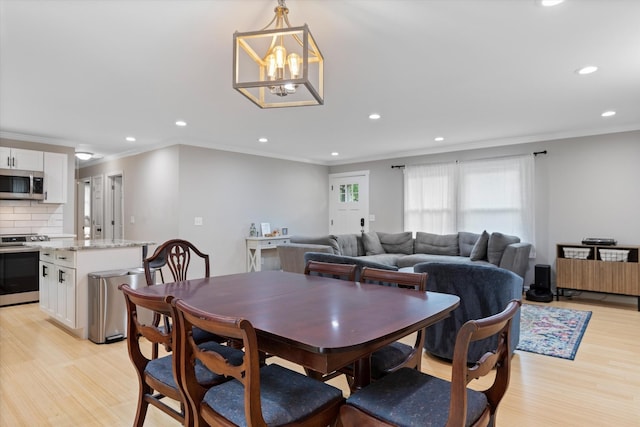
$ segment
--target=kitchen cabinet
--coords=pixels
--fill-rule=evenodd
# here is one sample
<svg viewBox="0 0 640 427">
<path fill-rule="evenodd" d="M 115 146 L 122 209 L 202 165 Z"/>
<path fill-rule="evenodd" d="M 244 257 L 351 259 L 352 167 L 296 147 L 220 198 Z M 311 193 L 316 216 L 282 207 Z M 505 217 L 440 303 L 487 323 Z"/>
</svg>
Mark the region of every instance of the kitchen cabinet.
<svg viewBox="0 0 640 427">
<path fill-rule="evenodd" d="M 41 310 L 51 315 L 55 315 L 57 306 L 56 302 L 57 296 L 55 293 L 55 267 L 53 263 L 53 256 L 51 252 L 40 252 L 39 273 L 39 303 Z"/>
<path fill-rule="evenodd" d="M 94 272 L 117 269 L 129 269 L 142 266 L 142 247 L 154 243 L 120 240 L 86 240 L 59 239 L 46 242 L 32 243 L 28 245 L 40 248 L 40 308 L 56 323 L 80 338 L 87 339 L 89 328 L 89 274 Z"/>
<path fill-rule="evenodd" d="M 72 328 L 76 328 L 76 278 L 75 259 L 74 253 L 67 251 L 58 251 L 48 250 L 40 252 L 40 306 L 42 310 L 66 326 Z"/>
<path fill-rule="evenodd" d="M 67 178 L 68 174 L 67 167 L 67 155 L 62 153 L 54 153 L 44 152 L 44 199 L 41 203 L 54 203 L 61 204 L 67 202 Z"/>
<path fill-rule="evenodd" d="M 0 147 L 0 168 L 9 169 L 15 169 L 44 172 L 44 159 L 42 151 L 29 150 L 6 147 Z"/>
</svg>

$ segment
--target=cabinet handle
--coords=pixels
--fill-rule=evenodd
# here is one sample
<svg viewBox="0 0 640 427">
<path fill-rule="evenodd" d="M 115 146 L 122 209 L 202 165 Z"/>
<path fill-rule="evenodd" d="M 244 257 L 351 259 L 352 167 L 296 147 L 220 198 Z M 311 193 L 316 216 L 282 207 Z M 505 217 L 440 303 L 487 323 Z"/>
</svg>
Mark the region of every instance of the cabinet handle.
<svg viewBox="0 0 640 427">
<path fill-rule="evenodd" d="M 43 277 L 47 277 L 48 275 L 47 269 L 48 270 L 47 266 L 43 265 L 42 268 L 42 275 Z"/>
<path fill-rule="evenodd" d="M 60 256 L 58 259 L 62 260 L 66 260 L 67 258 L 68 257 L 64 257 Z"/>
<path fill-rule="evenodd" d="M 64 276 L 64 271 L 60 270 L 59 271 L 59 283 L 64 283 L 65 280 L 64 279 L 63 274 Z"/>
<path fill-rule="evenodd" d="M 12 167 L 15 167 L 16 166 L 15 161 L 15 157 L 13 157 L 12 160 Z"/>
<path fill-rule="evenodd" d="M 7 159 L 7 166 L 10 167 L 11 167 L 11 157 L 8 156 Z"/>
</svg>

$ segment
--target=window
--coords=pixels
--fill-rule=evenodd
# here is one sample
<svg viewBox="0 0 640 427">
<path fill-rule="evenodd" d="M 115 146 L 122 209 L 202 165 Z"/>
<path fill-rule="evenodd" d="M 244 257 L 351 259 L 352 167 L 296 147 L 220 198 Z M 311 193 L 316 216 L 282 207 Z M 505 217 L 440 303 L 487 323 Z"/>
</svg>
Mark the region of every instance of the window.
<svg viewBox="0 0 640 427">
<path fill-rule="evenodd" d="M 342 184 L 339 186 L 340 198 L 341 203 L 359 202 L 359 185 L 356 183 L 352 184 Z"/>
<path fill-rule="evenodd" d="M 439 234 L 448 234 L 460 231 L 467 231 L 479 233 L 485 230 L 490 232 L 495 231 L 518 236 L 523 241 L 534 243 L 534 168 L 533 155 L 431 165 L 405 167 L 405 230 L 417 230 Z"/>
<path fill-rule="evenodd" d="M 404 175 L 404 218 L 405 230 L 416 230 L 441 234 L 448 234 L 456 231 L 456 179 L 457 175 L 455 162 L 445 164 L 425 165 L 405 168 Z"/>
</svg>

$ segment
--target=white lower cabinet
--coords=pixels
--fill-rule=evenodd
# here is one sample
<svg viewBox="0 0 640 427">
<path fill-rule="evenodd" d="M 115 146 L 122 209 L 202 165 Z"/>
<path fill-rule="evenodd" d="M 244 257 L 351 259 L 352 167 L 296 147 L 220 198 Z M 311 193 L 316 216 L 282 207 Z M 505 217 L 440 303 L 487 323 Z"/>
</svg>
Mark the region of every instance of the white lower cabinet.
<svg viewBox="0 0 640 427">
<path fill-rule="evenodd" d="M 42 251 L 41 253 L 41 259 L 39 265 L 40 272 L 39 289 L 39 301 L 41 310 L 51 315 L 55 315 L 57 305 L 56 303 L 57 295 L 55 292 L 55 265 L 51 262 L 42 261 Z"/>
<path fill-rule="evenodd" d="M 41 251 L 40 256 L 40 306 L 42 310 L 63 324 L 71 328 L 77 328 L 76 317 L 76 269 L 68 264 L 75 264 L 73 260 L 69 262 L 69 255 L 68 251 Z"/>
<path fill-rule="evenodd" d="M 56 282 L 57 305 L 55 314 L 58 320 L 67 326 L 72 328 L 76 328 L 76 270 L 72 268 L 56 266 Z"/>
<path fill-rule="evenodd" d="M 138 267 L 142 264 L 142 252 L 140 246 L 125 246 L 110 248 L 91 247 L 88 249 L 72 250 L 52 248 L 40 248 L 40 309 L 58 324 L 64 327 L 80 338 L 87 339 L 89 326 L 88 274 L 95 272 L 117 269 L 127 269 Z M 76 246 L 82 247 L 83 243 Z"/>
</svg>

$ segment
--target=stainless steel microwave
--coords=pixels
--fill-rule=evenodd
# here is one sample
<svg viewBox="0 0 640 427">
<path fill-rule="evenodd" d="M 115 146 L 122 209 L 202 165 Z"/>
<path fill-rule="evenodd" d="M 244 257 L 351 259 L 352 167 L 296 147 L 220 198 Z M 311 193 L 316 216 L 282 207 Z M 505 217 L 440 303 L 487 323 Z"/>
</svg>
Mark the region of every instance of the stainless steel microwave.
<svg viewBox="0 0 640 427">
<path fill-rule="evenodd" d="M 0 199 L 25 200 L 44 200 L 44 176 L 43 172 L 35 171 L 29 171 L 9 169 L 0 169 Z"/>
</svg>

